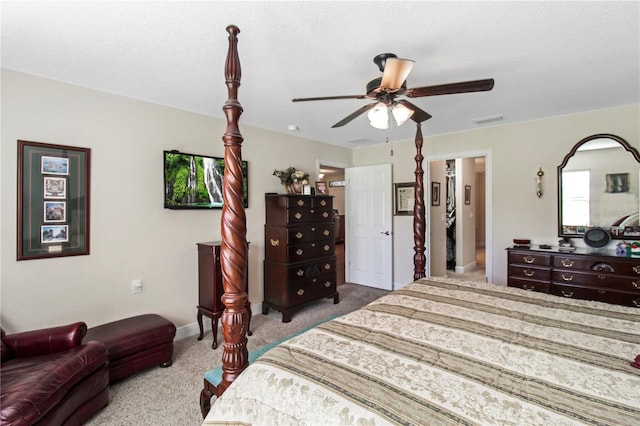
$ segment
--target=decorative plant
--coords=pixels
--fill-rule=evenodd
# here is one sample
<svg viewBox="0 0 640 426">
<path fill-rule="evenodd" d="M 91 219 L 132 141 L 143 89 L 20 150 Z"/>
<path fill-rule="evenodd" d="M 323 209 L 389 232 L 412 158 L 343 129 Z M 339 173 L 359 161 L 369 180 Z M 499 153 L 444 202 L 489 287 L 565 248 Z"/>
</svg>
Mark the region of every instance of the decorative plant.
<svg viewBox="0 0 640 426">
<path fill-rule="evenodd" d="M 278 177 L 283 185 L 290 185 L 295 183 L 302 184 L 308 184 L 309 174 L 303 171 L 299 170 L 292 166 L 290 166 L 284 170 L 274 170 L 273 175 Z"/>
</svg>

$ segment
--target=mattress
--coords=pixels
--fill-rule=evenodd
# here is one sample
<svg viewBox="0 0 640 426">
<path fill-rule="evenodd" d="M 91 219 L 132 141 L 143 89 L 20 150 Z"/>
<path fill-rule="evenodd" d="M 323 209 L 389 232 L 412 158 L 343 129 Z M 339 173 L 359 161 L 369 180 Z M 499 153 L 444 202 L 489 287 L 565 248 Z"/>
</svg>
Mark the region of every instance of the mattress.
<svg viewBox="0 0 640 426">
<path fill-rule="evenodd" d="M 425 425 L 640 425 L 640 370 L 629 365 L 640 352 L 640 309 L 561 297 L 490 284 L 466 282 L 453 279 L 420 279 L 355 311 L 322 324 L 271 349 L 250 365 L 213 404 L 203 424 L 304 425 L 381 425 L 386 424 Z"/>
</svg>

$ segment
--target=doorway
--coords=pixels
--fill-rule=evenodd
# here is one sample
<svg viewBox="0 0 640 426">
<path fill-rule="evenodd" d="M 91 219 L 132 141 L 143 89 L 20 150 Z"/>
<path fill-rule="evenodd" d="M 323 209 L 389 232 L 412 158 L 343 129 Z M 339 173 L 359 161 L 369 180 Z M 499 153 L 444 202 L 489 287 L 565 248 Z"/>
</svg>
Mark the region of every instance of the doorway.
<svg viewBox="0 0 640 426">
<path fill-rule="evenodd" d="M 489 153 L 474 153 L 450 155 L 440 158 L 428 159 L 429 184 L 432 194 L 429 210 L 429 225 L 427 242 L 428 264 L 427 276 L 451 277 L 484 282 L 491 280 L 490 223 L 486 220 L 490 215 L 490 177 L 488 165 L 490 161 Z"/>
</svg>

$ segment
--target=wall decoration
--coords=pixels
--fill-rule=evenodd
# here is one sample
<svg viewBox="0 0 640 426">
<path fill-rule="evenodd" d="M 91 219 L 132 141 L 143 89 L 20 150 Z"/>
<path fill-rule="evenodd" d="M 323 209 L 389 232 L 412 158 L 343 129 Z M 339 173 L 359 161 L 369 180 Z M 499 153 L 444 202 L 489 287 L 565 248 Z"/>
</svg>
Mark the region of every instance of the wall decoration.
<svg viewBox="0 0 640 426">
<path fill-rule="evenodd" d="M 344 180 L 341 180 L 337 181 L 330 181 L 329 184 L 330 187 L 343 187 L 345 186 L 345 182 Z"/>
<path fill-rule="evenodd" d="M 316 190 L 316 194 L 320 195 L 324 195 L 328 194 L 327 186 L 326 182 L 319 181 L 321 182 L 315 182 Z"/>
<path fill-rule="evenodd" d="M 469 185 L 465 185 L 465 193 L 464 197 L 465 201 L 465 205 L 470 205 L 471 203 L 471 186 Z"/>
<path fill-rule="evenodd" d="M 606 174 L 606 193 L 624 193 L 628 192 L 628 173 L 619 173 L 617 174 Z"/>
<path fill-rule="evenodd" d="M 18 147 L 17 260 L 22 260 L 79 255 L 88 255 L 90 251 L 90 177 L 91 149 L 77 147 L 19 140 Z"/>
<path fill-rule="evenodd" d="M 440 204 L 440 182 L 432 182 L 431 187 L 431 205 L 434 206 L 439 206 Z"/>
<path fill-rule="evenodd" d="M 395 198 L 395 215 L 413 215 L 413 211 L 415 202 L 415 182 L 409 182 L 407 183 L 398 183 L 394 184 L 395 192 L 394 190 Z"/>
<path fill-rule="evenodd" d="M 165 150 L 163 153 L 164 209 L 223 209 L 223 183 L 225 167 L 225 161 L 223 157 L 217 157 L 185 153 L 174 150 L 169 151 Z M 249 208 L 248 177 L 248 162 L 243 160 L 241 166 L 243 177 L 243 187 L 244 207 Z"/>
</svg>

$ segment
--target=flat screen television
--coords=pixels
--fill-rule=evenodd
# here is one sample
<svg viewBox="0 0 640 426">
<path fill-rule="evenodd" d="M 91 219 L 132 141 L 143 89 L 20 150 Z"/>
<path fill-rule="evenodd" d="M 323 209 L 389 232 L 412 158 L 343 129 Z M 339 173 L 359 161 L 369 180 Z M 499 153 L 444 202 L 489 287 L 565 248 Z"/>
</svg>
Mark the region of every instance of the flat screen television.
<svg viewBox="0 0 640 426">
<path fill-rule="evenodd" d="M 168 151 L 164 150 L 163 154 L 164 170 L 164 208 L 171 209 L 221 209 L 224 201 L 222 190 L 225 165 L 224 158 L 178 152 L 177 150 Z M 248 161 L 242 161 L 243 181 L 244 207 L 248 208 Z"/>
</svg>

